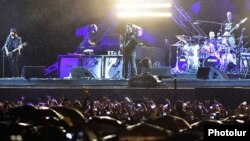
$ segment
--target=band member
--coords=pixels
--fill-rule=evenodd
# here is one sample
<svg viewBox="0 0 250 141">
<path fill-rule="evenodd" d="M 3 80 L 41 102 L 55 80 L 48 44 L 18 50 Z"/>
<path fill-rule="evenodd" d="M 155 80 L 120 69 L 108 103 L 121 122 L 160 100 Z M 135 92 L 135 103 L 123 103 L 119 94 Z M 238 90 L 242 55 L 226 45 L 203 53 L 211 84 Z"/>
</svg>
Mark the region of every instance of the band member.
<svg viewBox="0 0 250 141">
<path fill-rule="evenodd" d="M 22 44 L 21 38 L 17 35 L 17 32 L 15 28 L 11 28 L 10 31 L 10 33 L 6 40 L 6 41 L 3 48 L 4 51 L 6 56 L 10 72 L 12 77 L 17 77 L 19 76 L 18 69 L 17 60 L 18 62 L 18 57 L 21 53 L 20 51 L 20 47 Z"/>
<path fill-rule="evenodd" d="M 218 45 L 218 41 L 215 35 L 215 32 L 214 31 L 210 31 L 208 35 L 208 38 L 204 41 L 204 45 L 203 46 L 202 45 L 200 49 L 199 56 L 200 66 L 211 67 L 218 67 L 215 61 L 217 61 L 217 59 L 220 58 L 219 49 L 220 51 L 220 46 Z M 216 59 L 214 59 L 213 62 L 209 62 L 212 60 L 209 58 L 218 58 Z"/>
<path fill-rule="evenodd" d="M 224 33 L 223 31 L 224 34 L 227 33 L 231 34 L 229 33 L 235 26 L 237 30 L 239 28 L 239 24 L 235 24 L 235 23 L 232 18 L 233 18 L 232 14 L 229 10 L 227 13 L 227 18 L 225 22 L 224 23 Z"/>
<path fill-rule="evenodd" d="M 232 14 L 229 10 L 227 13 L 227 19 L 224 23 L 224 29 L 223 27 L 224 32 L 223 33 L 222 44 L 224 47 L 226 52 L 229 52 L 235 49 L 236 47 L 235 39 L 232 33 L 233 31 L 233 29 L 237 29 L 239 28 L 239 24 L 235 24 L 235 23 L 232 18 Z"/>
<path fill-rule="evenodd" d="M 126 79 L 128 78 L 129 70 L 128 71 L 129 65 L 131 65 L 131 77 L 137 75 L 136 57 L 136 51 L 135 49 L 137 44 L 139 44 L 138 38 L 137 34 L 138 34 L 136 29 L 134 28 L 132 24 L 127 24 L 126 27 L 125 34 L 123 38 L 122 44 L 120 46 L 121 50 L 123 54 L 124 60 L 124 78 Z"/>
<path fill-rule="evenodd" d="M 236 62 L 236 44 L 235 39 L 233 34 L 234 30 L 238 29 L 239 28 L 239 24 L 234 24 L 236 23 L 233 19 L 232 13 L 229 10 L 227 13 L 227 19 L 224 23 L 224 26 L 223 31 L 224 29 L 223 35 L 221 39 L 222 39 L 221 50 L 221 55 L 222 67 L 221 69 L 226 72 L 230 72 L 235 68 Z"/>
<path fill-rule="evenodd" d="M 213 55 L 213 53 L 215 53 L 219 48 L 217 44 L 217 40 L 215 34 L 215 32 L 214 31 L 210 31 L 209 33 L 209 37 L 205 42 L 204 44 L 206 45 L 204 46 L 206 50 L 209 55 Z"/>
<path fill-rule="evenodd" d="M 96 44 L 94 40 L 94 36 L 95 36 L 98 30 L 98 28 L 96 24 L 93 24 L 85 26 L 82 30 L 83 34 L 83 40 L 76 49 L 75 53 L 80 54 L 84 53 L 83 52 L 83 49 L 90 48 L 90 47 L 94 47 Z"/>
</svg>

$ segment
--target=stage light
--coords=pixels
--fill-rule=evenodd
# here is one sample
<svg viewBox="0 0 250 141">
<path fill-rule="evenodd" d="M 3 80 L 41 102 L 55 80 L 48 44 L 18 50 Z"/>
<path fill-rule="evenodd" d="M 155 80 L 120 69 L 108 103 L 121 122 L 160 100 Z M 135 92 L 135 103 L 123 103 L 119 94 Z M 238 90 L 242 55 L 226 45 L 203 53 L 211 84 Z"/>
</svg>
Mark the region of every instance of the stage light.
<svg viewBox="0 0 250 141">
<path fill-rule="evenodd" d="M 171 17 L 172 15 L 172 13 L 168 12 L 121 12 L 117 14 L 118 17 L 129 18 L 144 17 Z"/>
<path fill-rule="evenodd" d="M 118 0 L 117 3 L 116 7 L 117 11 L 117 16 L 121 18 L 127 18 L 146 17 L 171 17 L 172 15 L 170 11 L 171 10 L 170 8 L 172 5 L 172 1 L 170 0 L 156 0 L 158 1 L 152 0 Z"/>
<path fill-rule="evenodd" d="M 140 4 L 136 3 L 128 4 L 130 3 L 119 3 L 117 6 L 118 9 L 139 9 L 154 8 L 168 8 L 172 6 L 172 4 L 170 3 L 144 3 Z"/>
</svg>

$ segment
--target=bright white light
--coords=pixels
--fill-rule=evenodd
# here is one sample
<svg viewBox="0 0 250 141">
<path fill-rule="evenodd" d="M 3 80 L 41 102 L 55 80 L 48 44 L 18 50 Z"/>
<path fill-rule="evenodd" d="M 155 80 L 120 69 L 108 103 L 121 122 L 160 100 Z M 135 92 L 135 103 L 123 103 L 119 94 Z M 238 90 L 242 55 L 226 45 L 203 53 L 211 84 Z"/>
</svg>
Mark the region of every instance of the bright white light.
<svg viewBox="0 0 250 141">
<path fill-rule="evenodd" d="M 121 12 L 116 15 L 119 17 L 129 18 L 142 17 L 170 17 L 173 15 L 169 12 Z"/>
<path fill-rule="evenodd" d="M 134 9 L 149 8 L 168 8 L 172 6 L 172 4 L 170 3 L 140 3 L 142 4 L 134 3 L 119 3 L 117 6 L 118 9 Z"/>
<path fill-rule="evenodd" d="M 168 11 L 172 10 L 170 8 L 172 5 L 172 1 L 170 0 L 118 0 L 117 3 L 116 7 L 117 9 L 117 16 L 120 17 L 125 18 L 144 17 L 169 17 L 173 15 Z"/>
<path fill-rule="evenodd" d="M 73 137 L 74 136 L 70 133 L 66 133 L 66 137 L 69 139 L 72 139 Z"/>
</svg>

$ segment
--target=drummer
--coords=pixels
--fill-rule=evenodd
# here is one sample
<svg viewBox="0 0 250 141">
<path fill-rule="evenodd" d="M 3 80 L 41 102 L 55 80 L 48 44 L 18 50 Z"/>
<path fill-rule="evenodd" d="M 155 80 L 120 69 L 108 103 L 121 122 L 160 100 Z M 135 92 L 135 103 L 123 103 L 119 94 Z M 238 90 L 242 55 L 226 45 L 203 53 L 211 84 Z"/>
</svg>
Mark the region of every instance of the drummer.
<svg viewBox="0 0 250 141">
<path fill-rule="evenodd" d="M 210 31 L 209 33 L 209 37 L 206 41 L 205 39 L 204 45 L 201 50 L 201 52 L 205 54 L 206 56 L 207 57 L 212 55 L 215 56 L 219 54 L 218 49 L 219 51 L 219 45 L 218 47 L 217 40 L 215 34 L 215 32 L 214 31 Z"/>
</svg>

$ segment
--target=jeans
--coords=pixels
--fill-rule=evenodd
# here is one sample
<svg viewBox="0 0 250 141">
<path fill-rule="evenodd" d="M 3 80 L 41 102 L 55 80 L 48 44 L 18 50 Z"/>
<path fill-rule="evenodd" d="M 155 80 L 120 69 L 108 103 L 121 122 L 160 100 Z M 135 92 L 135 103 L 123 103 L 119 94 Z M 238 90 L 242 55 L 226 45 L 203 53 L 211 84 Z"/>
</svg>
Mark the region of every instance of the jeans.
<svg viewBox="0 0 250 141">
<path fill-rule="evenodd" d="M 131 73 L 130 77 L 137 75 L 137 71 L 136 60 L 136 53 L 137 52 L 133 51 L 129 53 L 126 53 L 125 51 L 124 56 L 124 65 L 123 63 L 124 67 L 124 78 L 125 78 L 127 79 L 129 75 L 128 76 L 129 72 L 129 65 L 131 65 Z"/>
<path fill-rule="evenodd" d="M 9 68 L 11 72 L 12 77 L 18 77 L 19 76 L 18 72 L 18 68 L 17 64 L 18 56 L 13 56 L 13 57 L 8 59 Z"/>
</svg>

